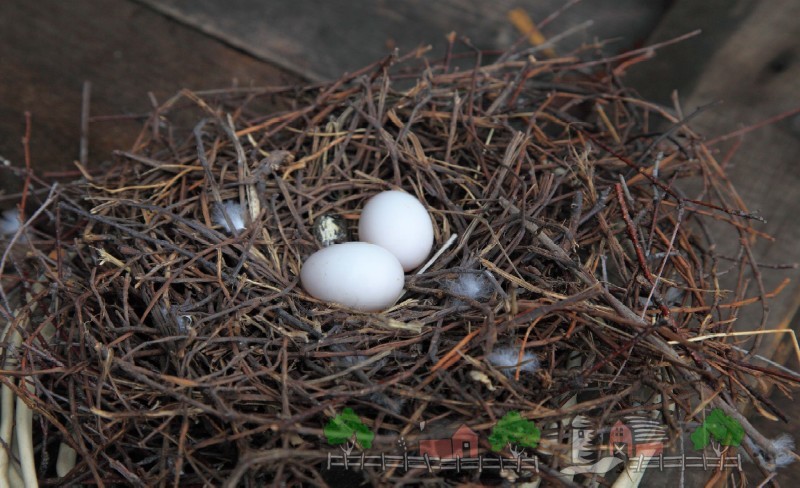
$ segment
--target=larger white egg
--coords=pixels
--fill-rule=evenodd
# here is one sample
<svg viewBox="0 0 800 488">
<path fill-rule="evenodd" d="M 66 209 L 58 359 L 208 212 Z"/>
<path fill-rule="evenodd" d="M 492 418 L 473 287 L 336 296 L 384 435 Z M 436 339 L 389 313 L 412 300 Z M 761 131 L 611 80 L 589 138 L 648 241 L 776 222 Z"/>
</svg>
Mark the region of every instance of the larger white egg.
<svg viewBox="0 0 800 488">
<path fill-rule="evenodd" d="M 370 199 L 363 208 L 359 222 L 359 239 L 364 242 L 369 242 L 380 246 L 388 250 L 397 257 L 405 271 L 413 270 L 422 264 L 428 257 L 433 245 L 433 227 L 429 214 L 420 201 L 410 194 L 399 191 L 387 191 L 378 194 Z"/>
<path fill-rule="evenodd" d="M 398 259 L 389 251 L 379 246 L 363 242 L 351 242 L 340 244 L 335 244 L 314 253 L 303 264 L 300 275 L 302 286 L 311 296 L 323 301 L 337 303 L 355 309 L 372 312 L 384 310 L 394 304 L 401 295 L 404 284 L 404 271 Z"/>
</svg>

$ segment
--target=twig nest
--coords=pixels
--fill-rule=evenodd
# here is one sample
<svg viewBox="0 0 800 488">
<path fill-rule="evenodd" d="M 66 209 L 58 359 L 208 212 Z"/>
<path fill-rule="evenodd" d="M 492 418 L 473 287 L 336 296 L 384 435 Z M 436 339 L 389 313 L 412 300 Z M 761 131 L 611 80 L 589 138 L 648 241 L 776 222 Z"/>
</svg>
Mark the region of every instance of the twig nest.
<svg viewBox="0 0 800 488">
<path fill-rule="evenodd" d="M 306 260 L 301 270 L 301 280 L 303 288 L 312 296 L 320 300 L 337 303 L 355 309 L 370 312 L 381 311 L 393 305 L 401 294 L 404 283 L 404 275 L 403 268 L 397 258 L 391 252 L 377 245 L 361 242 L 352 242 L 340 244 L 335 244 L 316 252 Z"/>
<path fill-rule="evenodd" d="M 40 238 L 18 247 L 29 253 L 5 262 L 2 279 L 32 298 L 18 308 L 16 329 L 31 335 L 45 324 L 58 324 L 60 339 L 41 349 L 39 341 L 8 357 L 24 358 L 24 376 L 36 376 L 36 391 L 14 390 L 40 416 L 34 439 L 56 439 L 69 423 L 79 460 L 67 481 L 54 481 L 45 469 L 43 483 L 98 483 L 130 474 L 140 486 L 154 486 L 169 478 L 181 486 L 330 482 L 324 460 L 335 446 L 314 432 L 346 407 L 381 432 L 367 457 L 394 449 L 393 432 L 417 436 L 418 413 L 469 425 L 490 425 L 510 411 L 525 411 L 543 429 L 573 427 L 576 414 L 599 422 L 604 432 L 635 409 L 670 427 L 700 416 L 707 397 L 739 422 L 763 454 L 755 458 L 765 470 L 791 461 L 790 442 L 764 438 L 734 407 L 754 399 L 746 384 L 754 380 L 788 391 L 797 379 L 732 349 L 732 317 L 751 301 L 766 308 L 767 292 L 734 277 L 751 268 L 751 218 L 697 134 L 665 110 L 631 96 L 611 72 L 588 72 L 582 52 L 532 67 L 527 50 L 503 55 L 498 62 L 467 69 L 413 57 L 393 59 L 328 84 L 193 93 L 185 90 L 152 113 L 133 152 L 124 152 L 90 183 L 85 179 L 54 187 L 49 212 L 58 209 L 62 218 L 29 228 Z M 387 471 L 350 461 L 367 484 L 445 484 L 477 479 L 474 472 Z M 326 245 L 328 237 L 314 237 L 309 219 L 327 215 L 360 216 L 360 242 Z M 723 288 L 716 243 L 733 238 L 742 246 L 730 272 L 732 289 Z M 705 201 L 683 199 L 678 188 L 684 177 L 702 176 Z M 559 456 L 546 456 L 539 474 L 553 483 L 564 464 Z M 109 365 L 99 378 L 95 368 L 58 369 L 63 364 Z M 260 229 L 244 239 L 224 238 L 248 225 Z M 437 256 L 425 270 L 415 268 L 426 261 L 435 235 Z M 354 309 L 386 312 L 380 317 L 351 316 Z M 72 391 L 97 391 L 97 399 L 71 398 Z M 705 230 L 710 221 L 728 223 L 712 233 Z M 764 403 L 762 410 L 784 418 L 785 414 Z M 103 412 L 74 416 L 97 404 Z M 274 452 L 277 456 L 243 456 L 247 453 Z M 392 307 L 406 286 L 402 307 Z M 371 196 L 390 183 L 394 191 Z M 404 285 L 404 268 L 416 272 Z M 175 449 L 184 440 L 192 449 Z"/>
<path fill-rule="evenodd" d="M 429 255 L 433 245 L 433 229 L 430 217 L 426 209 L 413 195 L 400 191 L 385 191 L 371 198 L 364 207 L 359 222 L 359 240 L 382 246 L 396 256 L 405 271 L 413 270 L 422 264 Z"/>
</svg>

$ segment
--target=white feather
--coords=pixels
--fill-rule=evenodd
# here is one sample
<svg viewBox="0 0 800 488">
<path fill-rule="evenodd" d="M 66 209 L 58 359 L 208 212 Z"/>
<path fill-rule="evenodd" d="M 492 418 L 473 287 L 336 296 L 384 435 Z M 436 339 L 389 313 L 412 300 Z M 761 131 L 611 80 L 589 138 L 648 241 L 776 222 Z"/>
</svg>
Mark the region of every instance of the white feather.
<svg viewBox="0 0 800 488">
<path fill-rule="evenodd" d="M 16 233 L 20 227 L 19 210 L 15 208 L 2 211 L 2 218 L 0 218 L 0 235 L 12 235 Z"/>
<path fill-rule="evenodd" d="M 492 365 L 501 370 L 508 376 L 515 375 L 518 365 L 520 370 L 524 372 L 532 374 L 539 370 L 540 364 L 538 358 L 533 354 L 526 351 L 523 354 L 521 363 L 519 360 L 519 349 L 510 347 L 497 348 L 489 355 L 487 359 Z"/>
<path fill-rule="evenodd" d="M 475 300 L 479 300 L 488 297 L 491 292 L 491 285 L 489 281 L 484 275 L 470 272 L 464 272 L 459 274 L 455 280 L 448 282 L 448 288 L 451 293 Z"/>
<path fill-rule="evenodd" d="M 220 226 L 228 233 L 237 232 L 243 230 L 245 227 L 245 223 L 244 208 L 237 202 L 230 200 L 215 206 L 212 214 L 212 218 L 215 224 Z M 225 217 L 225 213 L 226 213 L 233 227 L 232 230 Z"/>
<path fill-rule="evenodd" d="M 784 433 L 775 438 L 770 440 L 771 446 L 773 453 L 773 458 L 769 464 L 770 469 L 774 471 L 780 468 L 787 466 L 797 460 L 796 455 L 792 452 L 795 447 L 794 439 L 791 435 Z M 754 456 L 762 461 L 768 461 L 765 457 L 763 449 L 752 441 L 751 438 L 746 436 L 743 441 L 753 452 Z"/>
<path fill-rule="evenodd" d="M 774 461 L 776 468 L 781 468 L 790 464 L 796 460 L 796 458 L 792 451 L 795 449 L 795 443 L 793 437 L 790 435 L 785 433 L 780 435 L 771 441 L 773 450 L 776 454 Z"/>
</svg>

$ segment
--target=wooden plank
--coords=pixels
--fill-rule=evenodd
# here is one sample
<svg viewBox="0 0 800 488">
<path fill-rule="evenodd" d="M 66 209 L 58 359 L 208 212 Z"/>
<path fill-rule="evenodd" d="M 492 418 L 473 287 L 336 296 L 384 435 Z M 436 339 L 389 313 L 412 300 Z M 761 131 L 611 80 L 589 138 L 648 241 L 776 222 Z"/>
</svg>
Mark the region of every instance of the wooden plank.
<svg viewBox="0 0 800 488">
<path fill-rule="evenodd" d="M 83 0 L 78 2 L 7 0 L 0 3 L 0 59 L 3 65 L 0 72 L 0 155 L 18 165 L 22 165 L 22 148 L 20 142 L 24 129 L 24 111 L 31 111 L 33 115 L 31 150 L 35 168 L 39 171 L 74 169 L 71 162 L 77 158 L 80 133 L 81 95 L 84 79 L 93 83 L 91 111 L 93 115 L 139 114 L 151 109 L 148 91 L 161 101 L 183 88 L 202 89 L 230 86 L 235 78 L 240 85 L 283 84 L 297 79 L 277 69 L 135 3 L 125 0 Z M 91 125 L 90 160 L 106 159 L 113 149 L 128 148 L 141 126 L 141 119 L 124 122 L 98 122 Z M 10 192 L 18 190 L 20 183 L 4 176 L 0 182 L 0 189 Z"/>
<path fill-rule="evenodd" d="M 505 48 L 519 36 L 506 17 L 512 8 L 522 8 L 537 22 L 565 5 L 565 0 L 440 0 L 433 2 L 422 0 L 375 1 L 370 0 L 296 0 L 289 2 L 266 2 L 262 0 L 235 0 L 224 2 L 213 0 L 139 0 L 155 9 L 198 28 L 232 45 L 312 79 L 330 79 L 373 62 L 391 52 L 393 46 L 408 51 L 420 45 L 432 44 L 436 53 L 443 53 L 446 33 L 454 31 L 469 38 L 475 46 L 484 49 Z M 651 31 L 669 2 L 665 0 L 594 0 L 575 4 L 554 21 L 542 29 L 545 36 L 551 36 L 592 19 L 595 24 L 558 44 L 566 51 L 596 39 L 617 39 L 609 47 L 609 51 L 618 51 L 634 45 Z"/>
<path fill-rule="evenodd" d="M 626 81 L 644 97 L 671 106 L 671 92 L 677 89 L 684 99 L 692 93 L 700 78 L 706 76 L 713 63 L 713 57 L 745 22 L 750 22 L 750 14 L 758 2 L 750 1 L 737 1 L 733 8 L 730 0 L 705 0 L 700 2 L 688 0 L 677 0 L 670 8 L 647 41 L 648 44 L 666 41 L 699 29 L 702 34 L 682 42 L 659 49 L 655 57 L 644 63 L 636 65 L 627 72 Z"/>
</svg>

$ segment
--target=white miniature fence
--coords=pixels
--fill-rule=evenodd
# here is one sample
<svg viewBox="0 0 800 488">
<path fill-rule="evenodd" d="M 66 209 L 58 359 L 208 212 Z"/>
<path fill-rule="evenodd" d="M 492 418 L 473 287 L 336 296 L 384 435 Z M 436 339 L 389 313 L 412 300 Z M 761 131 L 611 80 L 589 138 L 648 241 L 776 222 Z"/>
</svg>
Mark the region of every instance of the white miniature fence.
<svg viewBox="0 0 800 488">
<path fill-rule="evenodd" d="M 420 456 L 411 456 L 406 453 L 402 455 L 368 455 L 364 453 L 351 455 L 335 455 L 329 452 L 327 458 L 327 468 L 340 467 L 347 469 L 363 469 L 367 467 L 377 467 L 383 471 L 389 468 L 401 468 L 407 471 L 413 469 L 424 469 L 429 472 L 438 471 L 460 471 L 475 470 L 479 471 L 492 470 L 539 471 L 539 458 L 522 457 L 511 459 L 493 456 L 489 457 L 480 456 L 473 458 L 444 458 L 431 457 L 427 454 Z M 700 456 L 646 456 L 642 455 L 628 460 L 629 468 L 637 472 L 646 469 L 657 469 L 661 470 L 679 468 L 726 469 L 735 468 L 742 471 L 742 461 L 740 453 L 735 456 L 709 457 L 704 454 Z"/>
<path fill-rule="evenodd" d="M 638 472 L 644 469 L 657 469 L 661 470 L 675 468 L 703 468 L 703 470 L 714 469 L 718 468 L 723 469 L 736 468 L 742 472 L 742 464 L 741 453 L 735 456 L 709 457 L 704 454 L 701 456 L 686 456 L 685 454 L 681 456 L 647 456 L 641 455 L 628 461 L 630 469 Z"/>
<path fill-rule="evenodd" d="M 437 471 L 449 471 L 476 470 L 480 472 L 486 470 L 498 470 L 507 469 L 519 471 L 528 471 L 539 472 L 539 462 L 538 458 L 521 457 L 513 460 L 495 456 L 489 457 L 480 456 L 475 458 L 443 458 L 431 457 L 427 454 L 420 456 L 411 456 L 406 453 L 402 455 L 366 455 L 362 453 L 358 455 L 334 455 L 328 452 L 327 463 L 327 468 L 340 467 L 347 469 L 362 469 L 366 467 L 378 467 L 384 470 L 389 467 L 396 468 L 401 468 L 407 471 L 413 469 L 424 469 L 430 472 Z"/>
</svg>

